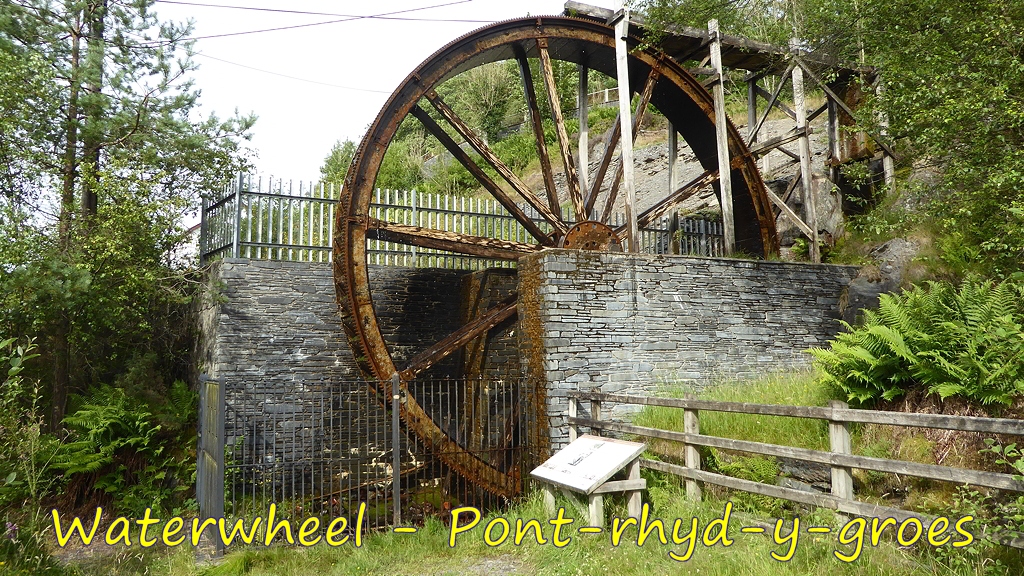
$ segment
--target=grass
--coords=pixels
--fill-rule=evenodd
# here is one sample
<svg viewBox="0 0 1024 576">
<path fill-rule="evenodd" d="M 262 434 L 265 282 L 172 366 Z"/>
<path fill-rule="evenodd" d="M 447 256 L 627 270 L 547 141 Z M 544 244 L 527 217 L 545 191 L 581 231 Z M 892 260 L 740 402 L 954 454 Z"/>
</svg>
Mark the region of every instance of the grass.
<svg viewBox="0 0 1024 576">
<path fill-rule="evenodd" d="M 876 547 L 865 545 L 857 561 L 845 564 L 834 557 L 832 552 L 852 553 L 854 546 L 838 544 L 834 537 L 799 532 L 793 557 L 784 563 L 772 557 L 772 553 L 784 555 L 789 548 L 789 542 L 776 543 L 770 535 L 739 533 L 746 520 L 733 514 L 730 521 L 731 545 L 706 546 L 698 539 L 687 562 L 674 561 L 668 553 L 684 554 L 688 545 L 671 543 L 673 521 L 683 519 L 680 536 L 687 535 L 691 518 L 698 518 L 698 533 L 723 514 L 723 502 L 690 503 L 676 485 L 654 486 L 648 493 L 654 504 L 652 515 L 668 523 L 667 545 L 657 540 L 657 533 L 642 546 L 637 545 L 637 529 L 626 528 L 619 546 L 612 546 L 609 534 L 582 535 L 574 530 L 565 531 L 572 539 L 563 549 L 551 545 L 552 526 L 544 528 L 545 545 L 527 539 L 519 547 L 510 541 L 493 547 L 483 541 L 484 518 L 474 529 L 459 536 L 455 549 L 448 546 L 449 529 L 437 520 L 431 520 L 416 535 L 383 533 L 370 535 L 359 550 L 350 545 L 334 548 L 320 545 L 308 548 L 276 547 L 268 549 L 244 549 L 230 553 L 216 566 L 195 566 L 191 549 L 182 548 L 142 561 L 98 563 L 84 568 L 83 574 L 168 574 L 174 576 L 222 576 L 391 574 L 428 575 L 469 574 L 608 575 L 642 575 L 681 572 L 722 576 L 741 575 L 760 575 L 865 574 L 900 576 L 914 574 L 947 574 L 946 568 L 932 555 L 924 555 L 883 542 Z M 537 495 L 502 515 L 514 526 L 517 518 L 547 518 Z M 807 524 L 839 526 L 830 514 L 819 512 L 805 519 Z M 563 500 L 568 516 L 579 517 L 574 505 Z M 621 502 L 611 506 L 610 514 L 622 514 Z M 781 535 L 788 535 L 792 523 L 786 522 Z"/>
<path fill-rule="evenodd" d="M 163 574 L 174 576 L 375 575 L 535 574 L 556 576 L 585 575 L 641 575 L 684 572 L 711 576 L 830 575 L 936 576 L 1007 575 L 1021 573 L 1024 563 L 1019 552 L 981 542 L 965 548 L 933 547 L 924 542 L 902 548 L 886 536 L 874 547 L 866 540 L 858 558 L 850 563 L 840 561 L 833 553 L 852 554 L 855 544 L 840 544 L 836 535 L 843 523 L 832 511 L 788 505 L 780 508 L 772 498 L 762 502 L 738 492 L 729 493 L 706 486 L 704 503 L 687 501 L 678 478 L 645 469 L 651 517 L 665 521 L 667 542 L 659 542 L 656 530 L 646 544 L 637 545 L 637 527 L 625 528 L 620 544 L 613 546 L 610 534 L 579 534 L 580 520 L 563 533 L 572 539 L 564 548 L 551 544 L 552 530 L 537 493 L 507 510 L 488 517 L 459 537 L 454 548 L 449 546 L 450 528 L 433 517 L 415 534 L 374 533 L 367 536 L 361 549 L 348 544 L 334 549 L 323 544 L 307 548 L 288 546 L 236 548 L 216 565 L 196 566 L 192 548 L 141 550 L 137 548 L 96 556 L 74 571 L 81 576 Z M 702 433 L 815 449 L 828 449 L 826 424 L 817 420 L 722 413 L 703 411 L 700 415 Z M 817 384 L 812 372 L 770 376 L 754 382 L 725 384 L 702 391 L 701 398 L 771 404 L 823 405 L 835 397 L 834 391 Z M 881 457 L 897 457 L 917 461 L 930 461 L 930 443 L 919 437 L 892 439 L 883 429 L 855 429 L 854 451 Z M 484 528 L 497 514 L 508 520 L 514 534 L 517 519 L 542 519 L 545 545 L 528 538 L 517 546 L 510 540 L 494 547 L 484 542 Z M 673 559 L 669 553 L 684 554 L 691 519 L 697 518 L 699 533 L 722 515 L 726 497 L 734 505 L 728 534 L 732 545 L 705 545 L 698 537 L 691 556 L 684 563 Z M 717 461 L 718 471 L 769 483 L 778 472 L 772 461 L 721 455 Z M 959 494 L 946 489 L 916 485 L 916 505 L 957 517 L 972 510 L 957 502 Z M 682 430 L 682 410 L 650 407 L 637 414 L 636 423 L 666 429 Z M 780 539 L 774 539 L 772 519 L 767 534 L 742 533 L 739 528 L 762 523 L 748 513 L 758 513 L 761 519 L 784 517 Z M 783 563 L 771 555 L 785 555 L 794 515 L 802 519 L 793 556 Z M 620 497 L 606 501 L 607 519 L 626 516 L 625 505 Z M 585 518 L 584 506 L 578 501 L 559 499 L 569 518 Z M 808 526 L 831 526 L 831 535 L 806 533 Z M 882 478 L 864 479 L 866 483 L 891 488 Z M 678 541 L 672 540 L 675 519 L 681 519 Z M 857 498 L 876 499 L 864 489 Z M 680 394 L 686 390 L 675 388 L 662 392 Z M 497 537 L 500 525 L 490 533 Z"/>
<path fill-rule="evenodd" d="M 827 425 L 822 421 L 810 419 L 705 411 L 700 414 L 701 433 L 710 435 L 813 449 L 828 449 Z M 772 375 L 752 382 L 728 383 L 711 387 L 698 394 L 698 398 L 723 401 L 806 406 L 823 406 L 830 400 L 839 398 L 834 392 L 816 383 L 813 372 L 800 372 L 793 374 Z M 678 409 L 655 407 L 647 407 L 638 414 L 635 420 L 638 425 L 671 430 L 683 430 L 683 411 Z M 660 393 L 680 397 L 690 389 L 676 387 L 665 390 Z"/>
</svg>

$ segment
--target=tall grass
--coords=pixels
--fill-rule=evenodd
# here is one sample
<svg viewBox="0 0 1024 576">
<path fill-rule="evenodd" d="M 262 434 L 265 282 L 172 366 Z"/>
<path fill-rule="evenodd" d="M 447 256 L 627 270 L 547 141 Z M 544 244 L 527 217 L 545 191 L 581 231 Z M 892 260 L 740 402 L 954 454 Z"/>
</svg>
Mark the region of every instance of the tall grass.
<svg viewBox="0 0 1024 576">
<path fill-rule="evenodd" d="M 811 419 L 755 415 L 723 412 L 701 411 L 700 416 L 701 433 L 710 435 L 813 449 L 828 449 L 827 424 L 823 421 Z M 816 381 L 815 374 L 810 371 L 772 375 L 752 382 L 730 382 L 710 387 L 696 395 L 702 399 L 738 402 L 808 406 L 823 406 L 830 400 L 838 398 L 836 392 Z M 638 425 L 668 430 L 683 431 L 683 409 L 646 406 L 634 419 Z M 680 398 L 691 389 L 681 387 L 669 387 L 659 393 Z"/>
</svg>

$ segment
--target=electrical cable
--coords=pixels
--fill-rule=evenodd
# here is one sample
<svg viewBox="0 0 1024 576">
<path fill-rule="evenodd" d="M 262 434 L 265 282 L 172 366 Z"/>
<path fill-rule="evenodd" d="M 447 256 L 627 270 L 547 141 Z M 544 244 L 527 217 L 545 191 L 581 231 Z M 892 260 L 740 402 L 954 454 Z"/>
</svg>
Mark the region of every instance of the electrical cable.
<svg viewBox="0 0 1024 576">
<path fill-rule="evenodd" d="M 230 37 L 252 34 L 311 27 L 358 20 L 380 18 L 395 15 L 467 3 L 473 0 L 457 0 L 452 2 L 372 15 L 356 16 L 333 20 L 255 30 L 198 36 L 178 38 L 180 39 L 153 41 L 141 44 L 145 46 L 155 46 L 206 39 Z"/>
<path fill-rule="evenodd" d="M 251 11 L 307 15 L 328 16 L 350 18 L 358 18 L 388 20 L 405 21 L 472 23 L 491 24 L 497 22 L 493 20 L 460 19 L 407 17 L 382 15 L 374 16 L 356 15 L 325 12 L 319 12 L 295 10 L 243 6 L 180 1 L 176 0 L 153 0 L 157 3 L 189 6 L 244 10 Z"/>
<path fill-rule="evenodd" d="M 392 91 L 377 90 L 339 85 L 313 80 L 288 75 L 226 60 L 206 54 L 202 52 L 197 52 L 193 55 L 199 56 L 224 63 L 268 74 L 299 81 L 331 87 L 348 90 L 372 93 L 386 94 L 390 94 Z"/>
</svg>

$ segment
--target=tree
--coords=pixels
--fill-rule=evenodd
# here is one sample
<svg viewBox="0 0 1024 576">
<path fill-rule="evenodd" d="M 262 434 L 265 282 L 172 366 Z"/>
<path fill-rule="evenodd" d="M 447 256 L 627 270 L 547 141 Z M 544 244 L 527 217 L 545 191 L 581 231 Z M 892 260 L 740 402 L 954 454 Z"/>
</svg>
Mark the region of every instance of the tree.
<svg viewBox="0 0 1024 576">
<path fill-rule="evenodd" d="M 339 186 L 343 183 L 346 175 L 351 164 L 356 148 L 356 143 L 351 140 L 347 139 L 343 142 L 337 141 L 326 158 L 321 168 L 321 180 L 326 183 L 330 183 Z"/>
<path fill-rule="evenodd" d="M 0 125 L 0 174 L 4 175 L 3 231 L 18 241 L 1 253 L 6 274 L 0 279 L 0 317 L 9 333 L 37 333 L 47 337 L 44 348 L 52 370 L 50 427 L 59 428 L 69 391 L 127 371 L 135 348 L 160 347 L 168 342 L 152 342 L 169 326 L 155 314 L 181 296 L 182 268 L 175 263 L 172 254 L 185 241 L 182 216 L 195 210 L 202 194 L 220 187 L 231 174 L 246 165 L 241 145 L 256 118 L 193 119 L 198 96 L 187 76 L 192 71 L 190 27 L 157 20 L 152 0 L 21 0 L 0 5 L 0 75 L 13 74 L 29 80 L 4 85 L 4 120 Z M 21 94 L 7 98 L 6 85 L 17 85 Z M 23 142 L 24 151 L 6 143 Z"/>
</svg>

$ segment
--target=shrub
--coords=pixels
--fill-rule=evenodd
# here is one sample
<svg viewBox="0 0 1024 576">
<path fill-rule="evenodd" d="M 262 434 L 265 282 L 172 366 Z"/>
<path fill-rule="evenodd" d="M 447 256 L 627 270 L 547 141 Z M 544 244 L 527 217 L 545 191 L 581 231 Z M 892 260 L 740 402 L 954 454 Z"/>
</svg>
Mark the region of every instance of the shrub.
<svg viewBox="0 0 1024 576">
<path fill-rule="evenodd" d="M 1024 287 L 1008 281 L 996 284 L 968 278 L 958 288 L 946 283 L 931 282 L 900 294 L 881 295 L 878 311 L 865 311 L 861 324 L 857 328 L 845 323 L 846 331 L 830 342 L 830 348 L 810 350 L 824 381 L 842 389 L 851 401 L 863 403 L 880 399 L 891 400 L 916 389 L 943 398 L 960 397 L 987 405 L 993 404 L 1008 405 L 1024 391 Z"/>
</svg>

